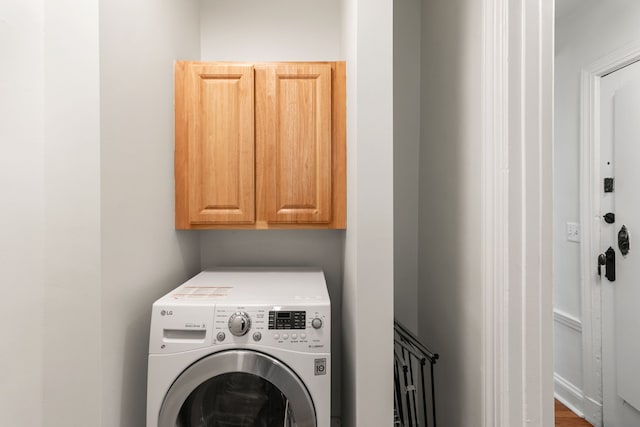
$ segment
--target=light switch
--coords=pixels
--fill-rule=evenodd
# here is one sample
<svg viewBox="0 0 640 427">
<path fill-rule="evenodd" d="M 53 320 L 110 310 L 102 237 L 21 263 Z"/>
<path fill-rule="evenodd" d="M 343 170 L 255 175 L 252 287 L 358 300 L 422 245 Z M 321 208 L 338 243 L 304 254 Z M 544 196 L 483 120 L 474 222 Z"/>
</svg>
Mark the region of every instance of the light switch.
<svg viewBox="0 0 640 427">
<path fill-rule="evenodd" d="M 580 242 L 580 224 L 571 222 L 567 222 L 567 240 L 573 242 Z"/>
</svg>

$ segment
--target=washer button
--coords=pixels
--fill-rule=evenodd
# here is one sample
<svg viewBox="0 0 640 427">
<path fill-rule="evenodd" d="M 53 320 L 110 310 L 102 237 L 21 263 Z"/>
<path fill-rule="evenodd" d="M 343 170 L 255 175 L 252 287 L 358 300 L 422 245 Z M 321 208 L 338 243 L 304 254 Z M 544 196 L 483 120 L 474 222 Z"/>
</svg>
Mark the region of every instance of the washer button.
<svg viewBox="0 0 640 427">
<path fill-rule="evenodd" d="M 287 335 L 286 333 L 282 335 L 282 337 L 285 341 L 286 340 L 289 338 L 288 333 Z"/>
<path fill-rule="evenodd" d="M 225 333 L 223 332 L 219 332 L 217 335 L 217 341 L 224 341 L 226 337 Z"/>
<path fill-rule="evenodd" d="M 274 339 L 277 340 L 281 337 L 280 336 L 278 333 L 275 333 L 273 336 Z"/>
<path fill-rule="evenodd" d="M 293 333 L 291 336 L 291 338 L 295 340 L 295 338 L 296 340 L 298 336 L 297 335 L 297 334 Z"/>
<path fill-rule="evenodd" d="M 304 333 L 303 332 L 300 336 L 300 338 L 304 340 L 305 339 L 307 338 L 307 335 Z"/>
<path fill-rule="evenodd" d="M 254 342 L 255 341 L 260 341 L 262 337 L 262 334 L 259 332 L 255 332 L 253 335 Z"/>
</svg>

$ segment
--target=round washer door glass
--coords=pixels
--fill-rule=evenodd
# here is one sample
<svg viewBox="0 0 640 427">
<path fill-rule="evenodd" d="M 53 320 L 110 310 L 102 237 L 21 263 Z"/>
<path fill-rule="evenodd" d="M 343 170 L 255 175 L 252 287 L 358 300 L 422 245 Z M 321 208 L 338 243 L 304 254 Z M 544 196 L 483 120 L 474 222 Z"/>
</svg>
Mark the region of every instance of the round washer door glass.
<svg viewBox="0 0 640 427">
<path fill-rule="evenodd" d="M 170 388 L 163 402 L 159 416 L 158 427 L 316 427 L 316 421 L 314 405 L 306 388 L 295 373 L 279 361 L 265 354 L 249 351 L 237 350 L 214 354 L 197 362 L 185 370 Z"/>
</svg>

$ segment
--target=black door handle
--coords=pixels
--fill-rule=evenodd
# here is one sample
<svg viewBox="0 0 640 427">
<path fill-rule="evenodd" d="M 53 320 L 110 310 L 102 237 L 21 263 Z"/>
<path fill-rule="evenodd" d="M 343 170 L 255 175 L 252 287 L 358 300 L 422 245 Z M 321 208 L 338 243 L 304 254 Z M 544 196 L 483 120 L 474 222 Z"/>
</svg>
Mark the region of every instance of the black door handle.
<svg viewBox="0 0 640 427">
<path fill-rule="evenodd" d="M 601 268 L 606 264 L 606 255 L 604 254 L 600 254 L 598 257 L 598 262 L 597 271 L 599 276 L 603 275 L 602 274 Z"/>
<path fill-rule="evenodd" d="M 606 269 L 605 273 L 605 277 L 611 282 L 616 281 L 615 262 L 615 252 L 613 248 L 609 247 L 605 253 L 598 256 L 598 274 L 601 275 L 601 267 L 604 265 Z"/>
</svg>

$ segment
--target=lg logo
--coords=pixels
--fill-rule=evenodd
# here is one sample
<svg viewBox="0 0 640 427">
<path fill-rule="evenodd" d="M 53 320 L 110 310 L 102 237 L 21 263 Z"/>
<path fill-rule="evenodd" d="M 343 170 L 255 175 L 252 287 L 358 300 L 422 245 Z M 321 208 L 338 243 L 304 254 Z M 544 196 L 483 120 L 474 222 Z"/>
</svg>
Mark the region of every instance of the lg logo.
<svg viewBox="0 0 640 427">
<path fill-rule="evenodd" d="M 161 316 L 166 316 L 166 315 L 170 316 L 173 315 L 173 311 L 171 310 L 163 310 L 160 312 Z"/>
</svg>

